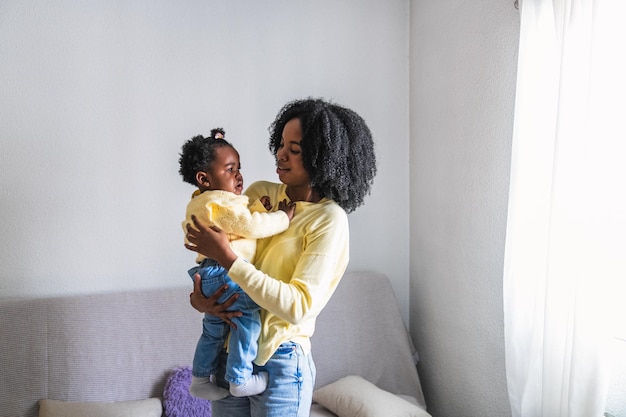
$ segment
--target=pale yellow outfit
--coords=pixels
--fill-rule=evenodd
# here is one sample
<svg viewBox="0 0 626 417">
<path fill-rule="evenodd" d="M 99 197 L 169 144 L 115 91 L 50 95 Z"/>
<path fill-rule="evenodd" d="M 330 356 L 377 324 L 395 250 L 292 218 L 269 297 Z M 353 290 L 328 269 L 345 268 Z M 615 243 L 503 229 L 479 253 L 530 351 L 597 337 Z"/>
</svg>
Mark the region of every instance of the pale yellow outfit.
<svg viewBox="0 0 626 417">
<path fill-rule="evenodd" d="M 323 198 L 319 203 L 296 202 L 296 210 L 287 230 L 282 233 L 258 240 L 255 260 L 251 263 L 245 261 L 243 257 L 238 257 L 229 270 L 228 275 L 235 282 L 261 307 L 261 332 L 257 357 L 254 362 L 258 365 L 264 365 L 282 343 L 290 341 L 300 344 L 306 355 L 311 350 L 310 338 L 314 331 L 316 318 L 329 300 L 347 267 L 349 258 L 349 227 L 347 214 L 336 202 Z M 245 192 L 251 200 L 256 200 L 265 195 L 270 196 L 272 203 L 288 199 L 286 185 L 260 181 L 251 185 Z"/>
<path fill-rule="evenodd" d="M 206 225 L 215 225 L 227 233 L 231 242 L 231 246 L 237 255 L 250 262 L 255 261 L 256 243 L 258 238 L 270 236 L 288 229 L 289 219 L 284 211 L 268 212 L 258 198 L 249 206 L 249 197 L 222 190 L 209 190 L 202 192 L 196 190 L 187 206 L 185 219 L 182 224 L 186 239 L 187 224 L 194 226 L 190 216 L 194 214 L 200 222 Z M 195 261 L 198 263 L 207 258 L 199 253 Z M 271 200 L 273 204 L 278 200 Z M 279 204 L 274 204 L 275 208 Z"/>
</svg>

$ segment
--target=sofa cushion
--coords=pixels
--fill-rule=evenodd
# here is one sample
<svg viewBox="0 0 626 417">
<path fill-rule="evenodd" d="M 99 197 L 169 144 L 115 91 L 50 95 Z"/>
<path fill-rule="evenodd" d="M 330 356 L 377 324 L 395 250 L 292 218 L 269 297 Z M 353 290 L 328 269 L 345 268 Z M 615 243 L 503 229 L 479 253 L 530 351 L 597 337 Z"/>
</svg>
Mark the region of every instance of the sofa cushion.
<svg viewBox="0 0 626 417">
<path fill-rule="evenodd" d="M 39 401 L 39 417 L 83 417 L 87 416 L 92 417 L 161 417 L 163 409 L 160 398 L 150 398 L 150 399 L 130 401 L 108 402 L 70 402 L 48 399 L 43 399 Z"/>
<path fill-rule="evenodd" d="M 194 397 L 190 394 L 189 390 L 192 378 L 192 370 L 190 366 L 184 366 L 173 369 L 168 377 L 165 387 L 163 395 L 164 413 L 165 417 L 211 417 L 212 414 L 211 401 L 200 398 Z"/>
<path fill-rule="evenodd" d="M 314 391 L 313 398 L 315 402 L 322 405 L 340 417 L 429 417 L 428 413 L 416 405 L 396 395 L 383 390 L 359 376 L 352 375 L 343 378 Z"/>
</svg>

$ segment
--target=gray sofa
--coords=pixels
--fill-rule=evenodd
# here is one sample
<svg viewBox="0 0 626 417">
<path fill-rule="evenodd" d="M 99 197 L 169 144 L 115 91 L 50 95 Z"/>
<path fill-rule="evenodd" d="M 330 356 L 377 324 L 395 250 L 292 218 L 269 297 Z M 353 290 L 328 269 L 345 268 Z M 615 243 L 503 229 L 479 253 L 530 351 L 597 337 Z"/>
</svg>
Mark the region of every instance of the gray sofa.
<svg viewBox="0 0 626 417">
<path fill-rule="evenodd" d="M 188 301 L 189 287 L 48 298 L 0 301 L 0 416 L 5 417 L 37 417 L 41 398 L 75 402 L 116 402 L 161 397 L 167 377 L 173 368 L 190 364 L 196 342 L 201 330 L 201 314 L 191 308 Z M 425 409 L 425 404 L 416 368 L 416 354 L 401 317 L 389 281 L 384 275 L 370 272 L 350 272 L 345 275 L 331 300 L 318 319 L 316 332 L 312 340 L 312 349 L 317 368 L 316 390 L 349 375 L 360 376 L 385 391 L 407 397 Z M 335 416 L 319 404 L 313 404 L 312 416 Z"/>
</svg>

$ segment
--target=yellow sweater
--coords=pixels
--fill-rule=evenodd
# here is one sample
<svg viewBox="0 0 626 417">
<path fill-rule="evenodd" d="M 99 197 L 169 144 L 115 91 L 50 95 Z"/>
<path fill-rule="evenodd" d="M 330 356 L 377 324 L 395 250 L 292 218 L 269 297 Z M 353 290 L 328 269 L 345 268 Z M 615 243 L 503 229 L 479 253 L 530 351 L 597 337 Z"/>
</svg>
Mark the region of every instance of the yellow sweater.
<svg viewBox="0 0 626 417">
<path fill-rule="evenodd" d="M 286 230 L 289 225 L 289 218 L 283 211 L 267 212 L 257 197 L 249 208 L 248 206 L 249 200 L 246 195 L 238 195 L 231 192 L 219 190 L 210 190 L 202 192 L 196 190 L 187 206 L 186 217 L 182 224 L 186 236 L 186 226 L 189 222 L 193 225 L 190 215 L 194 215 L 204 224 L 215 225 L 227 233 L 231 242 L 231 246 L 237 255 L 242 257 L 250 262 L 254 262 L 254 258 L 256 250 L 256 239 L 273 235 Z M 200 263 L 205 257 L 199 254 L 195 262 Z M 271 200 L 272 204 L 277 208 L 279 201 Z"/>
<path fill-rule="evenodd" d="M 240 256 L 229 269 L 229 276 L 262 308 L 261 315 L 262 326 L 256 363 L 262 366 L 268 361 L 281 343 L 288 341 L 299 343 L 306 354 L 310 352 L 310 337 L 314 332 L 316 318 L 329 300 L 345 271 L 349 258 L 349 228 L 347 215 L 343 209 L 332 200 L 324 199 L 318 203 L 296 202 L 296 211 L 288 229 L 282 233 L 257 241 L 256 259 L 254 265 L 244 261 Z M 245 192 L 253 201 L 267 194 L 275 205 L 284 199 L 289 200 L 286 194 L 286 185 L 261 181 L 252 184 Z"/>
</svg>

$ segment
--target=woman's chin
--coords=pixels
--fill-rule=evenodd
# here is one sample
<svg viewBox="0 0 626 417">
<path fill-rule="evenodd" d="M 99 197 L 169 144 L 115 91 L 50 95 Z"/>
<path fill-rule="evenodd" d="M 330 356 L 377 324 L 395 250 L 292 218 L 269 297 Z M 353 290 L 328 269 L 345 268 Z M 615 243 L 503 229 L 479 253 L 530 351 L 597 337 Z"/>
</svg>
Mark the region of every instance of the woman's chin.
<svg viewBox="0 0 626 417">
<path fill-rule="evenodd" d="M 287 176 L 288 171 L 279 169 L 277 169 L 276 172 L 280 181 L 284 183 Z"/>
</svg>

